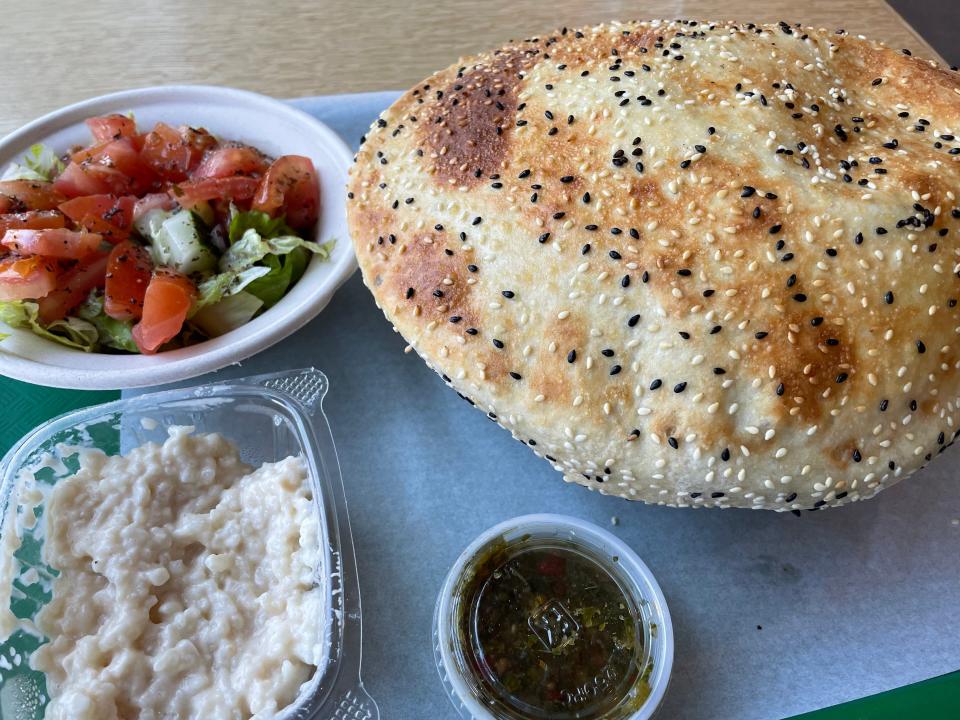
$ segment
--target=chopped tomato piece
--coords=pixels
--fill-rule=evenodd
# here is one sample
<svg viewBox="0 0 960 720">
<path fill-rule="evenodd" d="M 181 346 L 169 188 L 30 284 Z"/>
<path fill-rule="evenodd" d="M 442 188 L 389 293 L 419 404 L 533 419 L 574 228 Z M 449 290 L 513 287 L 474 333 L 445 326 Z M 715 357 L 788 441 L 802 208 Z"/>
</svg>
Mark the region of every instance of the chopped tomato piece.
<svg viewBox="0 0 960 720">
<path fill-rule="evenodd" d="M 226 178 L 210 178 L 183 183 L 174 187 L 171 191 L 171 195 L 183 208 L 190 209 L 201 202 L 215 200 L 232 200 L 236 202 L 250 201 L 257 189 L 259 181 L 255 178 L 237 176 Z"/>
<path fill-rule="evenodd" d="M 205 152 L 217 145 L 216 139 L 204 130 L 183 127 L 178 130 L 159 122 L 153 130 L 145 136 L 140 158 L 162 178 L 176 183 L 187 179 L 190 172 L 201 160 Z"/>
<path fill-rule="evenodd" d="M 157 178 L 152 168 L 143 160 L 132 139 L 128 137 L 109 141 L 80 150 L 71 155 L 71 160 L 82 167 L 86 167 L 90 165 L 104 166 L 118 171 L 130 179 L 127 192 L 139 195 L 145 192 L 153 186 Z"/>
<path fill-rule="evenodd" d="M 124 195 L 132 191 L 135 182 L 117 169 L 105 165 L 88 163 L 80 164 L 71 162 L 54 182 L 54 187 L 62 194 L 61 203 L 67 198 L 72 198 L 90 195 L 105 194 Z"/>
<path fill-rule="evenodd" d="M 133 337 L 138 347 L 143 353 L 150 354 L 179 334 L 196 294 L 196 287 L 186 276 L 166 270 L 157 270 L 153 274 L 145 294 L 142 311 L 142 319 L 133 329 Z"/>
<path fill-rule="evenodd" d="M 222 178 L 238 176 L 260 175 L 268 169 L 268 162 L 264 155 L 254 148 L 246 146 L 231 146 L 216 149 L 208 153 L 197 167 L 191 174 L 191 180 L 197 180 L 207 178 Z"/>
<path fill-rule="evenodd" d="M 148 251 L 137 243 L 127 240 L 114 247 L 109 256 L 105 282 L 105 299 L 104 308 L 107 315 L 120 320 L 139 319 L 142 315 L 145 294 L 151 278 L 152 262 Z"/>
<path fill-rule="evenodd" d="M 278 158 L 270 167 L 261 182 L 253 199 L 252 208 L 265 212 L 274 217 L 285 215 L 287 224 L 296 229 L 305 229 L 313 226 L 318 219 L 320 207 L 319 180 L 312 162 L 308 157 L 288 155 Z"/>
<path fill-rule="evenodd" d="M 27 258 L 14 258 L 0 261 L 0 300 L 5 301 L 9 300 L 40 299 L 52 292 L 56 286 L 57 280 L 57 269 L 52 261 L 37 256 Z"/>
<path fill-rule="evenodd" d="M 118 114 L 113 114 L 104 116 L 89 118 L 85 122 L 92 134 L 95 141 L 99 143 L 124 137 L 132 137 L 137 134 L 136 123 L 132 118 Z"/>
<path fill-rule="evenodd" d="M 0 237 L 4 236 L 8 230 L 28 229 L 33 230 L 65 227 L 66 218 L 59 210 L 45 210 L 43 211 L 33 211 L 0 215 Z"/>
<path fill-rule="evenodd" d="M 77 232 L 62 228 L 54 229 L 32 230 L 27 229 L 15 230 L 8 230 L 0 241 L 6 247 L 20 255 L 38 255 L 51 258 L 64 259 L 83 259 L 98 252 L 103 239 L 101 235 L 83 231 Z"/>
<path fill-rule="evenodd" d="M 154 193 L 148 194 L 136 201 L 133 210 L 132 217 L 134 223 L 148 212 L 155 209 L 172 210 L 177 205 L 168 193 L 164 192 L 162 193 Z"/>
<path fill-rule="evenodd" d="M 65 215 L 88 231 L 103 234 L 108 241 L 121 240 L 127 237 L 133 222 L 135 205 L 139 202 L 135 196 L 115 197 L 111 195 L 102 194 L 74 198 L 60 205 L 60 209 Z"/>
<path fill-rule="evenodd" d="M 28 180 L 13 180 L 11 181 L 0 181 L 0 213 L 16 213 L 34 210 L 53 210 L 66 199 L 53 183 Z"/>
<path fill-rule="evenodd" d="M 42 322 L 47 323 L 63 318 L 86 299 L 93 288 L 103 287 L 108 256 L 103 254 L 61 273 L 57 280 L 57 288 L 39 300 L 39 317 Z"/>
</svg>

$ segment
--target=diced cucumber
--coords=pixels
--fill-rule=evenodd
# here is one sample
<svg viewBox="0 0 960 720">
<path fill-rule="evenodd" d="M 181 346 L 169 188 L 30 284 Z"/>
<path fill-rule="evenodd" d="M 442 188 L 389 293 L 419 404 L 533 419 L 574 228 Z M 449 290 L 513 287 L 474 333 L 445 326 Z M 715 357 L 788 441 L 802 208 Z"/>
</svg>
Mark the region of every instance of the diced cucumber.
<svg viewBox="0 0 960 720">
<path fill-rule="evenodd" d="M 204 241 L 198 220 L 191 212 L 182 210 L 164 218 L 157 229 L 154 225 L 156 221 L 150 212 L 145 218 L 152 243 L 151 250 L 155 264 L 171 267 L 184 274 L 204 273 L 214 270 L 217 266 L 217 257 Z"/>
<path fill-rule="evenodd" d="M 136 220 L 134 224 L 135 230 L 145 239 L 152 243 L 155 237 L 159 231 L 162 223 L 173 215 L 171 211 L 160 209 L 152 209 Z"/>
</svg>

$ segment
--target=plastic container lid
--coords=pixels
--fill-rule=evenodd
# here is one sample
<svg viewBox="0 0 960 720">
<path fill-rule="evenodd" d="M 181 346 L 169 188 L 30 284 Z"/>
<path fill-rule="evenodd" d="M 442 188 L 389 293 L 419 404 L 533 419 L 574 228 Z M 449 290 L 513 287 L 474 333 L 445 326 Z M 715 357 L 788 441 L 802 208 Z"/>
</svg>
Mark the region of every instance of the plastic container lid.
<svg viewBox="0 0 960 720">
<path fill-rule="evenodd" d="M 469 720 L 493 720 L 573 718 L 616 720 L 644 720 L 653 716 L 664 698 L 672 668 L 674 643 L 672 625 L 664 596 L 650 570 L 623 541 L 593 524 L 568 516 L 541 514 L 516 517 L 485 531 L 461 554 L 447 576 L 437 602 L 434 620 L 434 655 L 443 685 L 460 717 Z M 606 658 L 602 671 L 575 686 L 561 687 L 563 680 L 553 680 L 551 708 L 536 706 L 528 694 L 508 689 L 508 683 L 485 660 L 481 634 L 491 635 L 491 627 L 480 609 L 493 577 L 506 598 L 536 588 L 536 609 L 523 609 L 527 625 L 511 624 L 514 637 L 529 632 L 530 655 L 549 660 L 552 653 L 590 653 L 590 648 L 576 646 L 590 641 L 577 620 L 578 610 L 564 606 L 570 602 L 548 593 L 541 596 L 543 585 L 530 572 L 530 551 L 538 550 L 552 557 L 568 557 L 585 572 L 593 572 L 610 588 L 616 587 L 622 595 L 636 633 L 636 643 L 616 644 L 616 661 Z M 535 671 L 543 674 L 543 663 Z"/>
</svg>

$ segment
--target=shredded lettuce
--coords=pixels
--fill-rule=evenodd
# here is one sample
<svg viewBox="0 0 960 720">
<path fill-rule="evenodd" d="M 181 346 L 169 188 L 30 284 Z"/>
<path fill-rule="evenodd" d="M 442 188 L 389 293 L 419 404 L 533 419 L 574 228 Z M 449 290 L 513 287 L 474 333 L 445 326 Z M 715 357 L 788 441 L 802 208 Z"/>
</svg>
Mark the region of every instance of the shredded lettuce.
<svg viewBox="0 0 960 720">
<path fill-rule="evenodd" d="M 191 323 L 198 327 L 210 337 L 215 337 L 226 333 L 249 322 L 260 310 L 264 303 L 257 297 L 245 291 L 240 291 L 224 298 L 218 302 L 203 308 L 192 317 Z"/>
<path fill-rule="evenodd" d="M 322 244 L 311 241 L 305 240 L 295 235 L 285 235 L 267 239 L 263 238 L 255 229 L 250 228 L 245 231 L 240 239 L 232 244 L 220 258 L 219 267 L 222 272 L 247 268 L 261 261 L 268 255 L 284 255 L 288 254 L 298 247 L 302 247 L 326 260 L 329 256 L 335 241 L 332 240 Z"/>
<path fill-rule="evenodd" d="M 28 329 L 40 336 L 67 346 L 89 352 L 97 347 L 99 339 L 98 329 L 86 320 L 72 316 L 44 325 L 39 321 L 39 305 L 34 301 L 5 301 L 0 303 L 0 321 L 11 327 Z"/>
<path fill-rule="evenodd" d="M 191 310 L 191 316 L 204 308 L 218 303 L 225 298 L 240 292 L 252 283 L 271 272 L 270 266 L 252 266 L 243 270 L 223 272 L 212 276 L 200 283 L 197 289 L 197 297 Z"/>
<path fill-rule="evenodd" d="M 296 235 L 294 231 L 287 225 L 283 216 L 273 219 L 266 212 L 254 211 L 241 212 L 231 203 L 230 210 L 230 219 L 228 232 L 229 242 L 234 243 L 241 239 L 247 230 L 253 229 L 262 237 L 268 239 L 284 235 Z"/>
<path fill-rule="evenodd" d="M 267 255 L 262 262 L 271 269 L 263 276 L 255 280 L 246 287 L 246 291 L 258 297 L 263 303 L 265 308 L 269 308 L 276 304 L 286 293 L 290 287 L 298 281 L 303 274 L 309 261 L 310 254 L 306 248 L 299 247 L 285 255 Z"/>
<path fill-rule="evenodd" d="M 24 157 L 22 163 L 12 163 L 3 174 L 1 181 L 16 180 L 50 181 L 65 168 L 64 164 L 51 149 L 39 143 L 32 146 Z"/>
<path fill-rule="evenodd" d="M 109 347 L 134 353 L 141 352 L 132 338 L 132 322 L 118 320 L 107 315 L 104 310 L 104 302 L 102 294 L 96 290 L 92 290 L 86 301 L 76 310 L 76 315 L 92 324 L 97 330 L 100 343 Z"/>
</svg>

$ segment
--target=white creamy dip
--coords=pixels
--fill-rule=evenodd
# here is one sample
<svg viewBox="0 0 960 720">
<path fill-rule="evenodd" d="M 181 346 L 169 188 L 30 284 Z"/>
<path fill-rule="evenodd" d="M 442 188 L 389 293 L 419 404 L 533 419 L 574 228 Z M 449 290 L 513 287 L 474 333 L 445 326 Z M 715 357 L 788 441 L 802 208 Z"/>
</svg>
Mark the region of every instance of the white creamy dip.
<svg viewBox="0 0 960 720">
<path fill-rule="evenodd" d="M 317 568 L 320 561 L 319 528 L 304 459 L 292 457 L 252 470 L 241 462 L 236 447 L 217 434 L 190 435 L 190 428 L 175 427 L 163 445 L 147 444 L 119 457 L 85 451 L 77 474 L 56 484 L 44 511 L 47 536 L 43 547 L 46 562 L 59 571 L 51 602 L 38 614 L 37 625 L 51 641 L 33 654 L 32 667 L 45 673 L 50 700 L 46 720 L 266 720 L 293 702 L 324 657 L 321 628 L 325 599 Z"/>
</svg>

